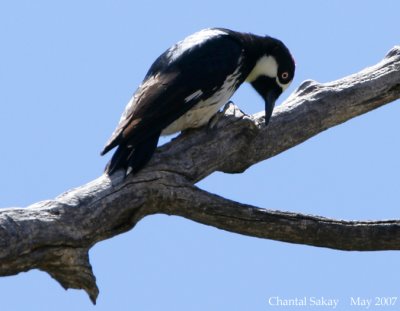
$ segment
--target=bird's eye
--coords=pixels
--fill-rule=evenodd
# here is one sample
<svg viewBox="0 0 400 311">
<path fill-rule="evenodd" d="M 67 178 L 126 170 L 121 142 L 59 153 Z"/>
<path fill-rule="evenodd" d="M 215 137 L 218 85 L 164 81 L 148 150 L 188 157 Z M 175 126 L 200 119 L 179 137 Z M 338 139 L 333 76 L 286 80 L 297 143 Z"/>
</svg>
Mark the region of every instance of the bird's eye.
<svg viewBox="0 0 400 311">
<path fill-rule="evenodd" d="M 284 80 L 285 80 L 289 77 L 289 73 L 288 72 L 284 72 L 281 74 L 281 78 Z"/>
</svg>

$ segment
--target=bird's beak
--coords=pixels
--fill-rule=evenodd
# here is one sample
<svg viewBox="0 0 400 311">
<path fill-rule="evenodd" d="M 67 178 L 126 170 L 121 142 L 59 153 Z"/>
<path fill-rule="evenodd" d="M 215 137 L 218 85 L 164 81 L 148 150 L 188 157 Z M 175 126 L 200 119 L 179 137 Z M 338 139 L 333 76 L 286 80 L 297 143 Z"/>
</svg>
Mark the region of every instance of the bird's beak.
<svg viewBox="0 0 400 311">
<path fill-rule="evenodd" d="M 265 124 L 267 125 L 272 114 L 274 108 L 275 102 L 282 92 L 282 88 L 279 86 L 274 78 L 266 77 L 267 76 L 262 76 L 251 82 L 251 83 L 255 90 L 261 95 L 265 102 Z"/>
<path fill-rule="evenodd" d="M 278 92 L 274 87 L 273 89 L 269 90 L 264 98 L 265 102 L 265 122 L 266 126 L 268 124 L 274 108 L 275 104 L 276 101 L 280 94 Z"/>
</svg>

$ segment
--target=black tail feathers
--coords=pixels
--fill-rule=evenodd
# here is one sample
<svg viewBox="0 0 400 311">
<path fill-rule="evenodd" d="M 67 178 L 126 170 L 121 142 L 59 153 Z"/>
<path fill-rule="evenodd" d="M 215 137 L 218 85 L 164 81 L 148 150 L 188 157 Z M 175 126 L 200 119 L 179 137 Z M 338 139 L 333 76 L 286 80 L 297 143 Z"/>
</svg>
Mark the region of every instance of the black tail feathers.
<svg viewBox="0 0 400 311">
<path fill-rule="evenodd" d="M 113 155 L 109 162 L 107 164 L 105 168 L 105 173 L 109 175 L 113 174 L 113 173 L 119 169 L 123 169 L 126 170 L 128 165 L 126 164 L 128 163 L 127 159 L 129 158 L 129 154 L 132 152 L 132 148 L 130 148 L 124 145 L 119 145 Z"/>
<path fill-rule="evenodd" d="M 125 176 L 132 173 L 134 174 L 143 168 L 149 161 L 157 148 L 157 144 L 159 139 L 160 133 L 156 134 L 139 143 L 134 146 L 129 145 L 129 141 L 127 144 L 120 144 L 111 159 L 107 165 L 105 169 L 105 173 L 109 175 L 120 169 L 125 169 Z"/>
</svg>

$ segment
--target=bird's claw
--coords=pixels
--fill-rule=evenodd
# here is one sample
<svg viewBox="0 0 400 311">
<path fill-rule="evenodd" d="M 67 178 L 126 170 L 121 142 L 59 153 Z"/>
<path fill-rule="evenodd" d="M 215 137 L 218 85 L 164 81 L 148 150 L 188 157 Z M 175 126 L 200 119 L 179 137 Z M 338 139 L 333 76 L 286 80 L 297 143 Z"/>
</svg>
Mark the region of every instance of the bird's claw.
<svg viewBox="0 0 400 311">
<path fill-rule="evenodd" d="M 218 111 L 209 121 L 208 123 L 207 130 L 211 131 L 214 130 L 217 124 L 221 118 L 222 117 L 225 115 L 225 111 L 229 108 L 230 105 L 234 105 L 233 101 L 229 101 L 224 107 L 222 110 L 223 111 Z"/>
</svg>

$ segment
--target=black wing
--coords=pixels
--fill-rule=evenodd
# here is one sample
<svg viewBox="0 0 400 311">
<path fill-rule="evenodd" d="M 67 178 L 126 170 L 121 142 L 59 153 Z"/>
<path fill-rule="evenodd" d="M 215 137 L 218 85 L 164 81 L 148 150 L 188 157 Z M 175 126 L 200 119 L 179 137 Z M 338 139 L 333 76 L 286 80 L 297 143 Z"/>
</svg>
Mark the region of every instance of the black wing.
<svg viewBox="0 0 400 311">
<path fill-rule="evenodd" d="M 138 89 L 124 113 L 118 126 L 103 150 L 102 154 L 121 144 L 128 144 L 133 147 L 142 141 L 161 131 L 189 110 L 198 102 L 211 96 L 213 92 L 221 87 L 227 77 L 234 72 L 237 68 L 242 51 L 241 45 L 229 35 L 224 34 L 209 39 L 203 43 L 187 49 L 176 58 L 173 52 L 179 44 L 168 50 L 159 57 L 151 67 L 144 81 Z M 202 95 L 189 101 L 184 100 L 198 90 L 202 90 Z"/>
</svg>

